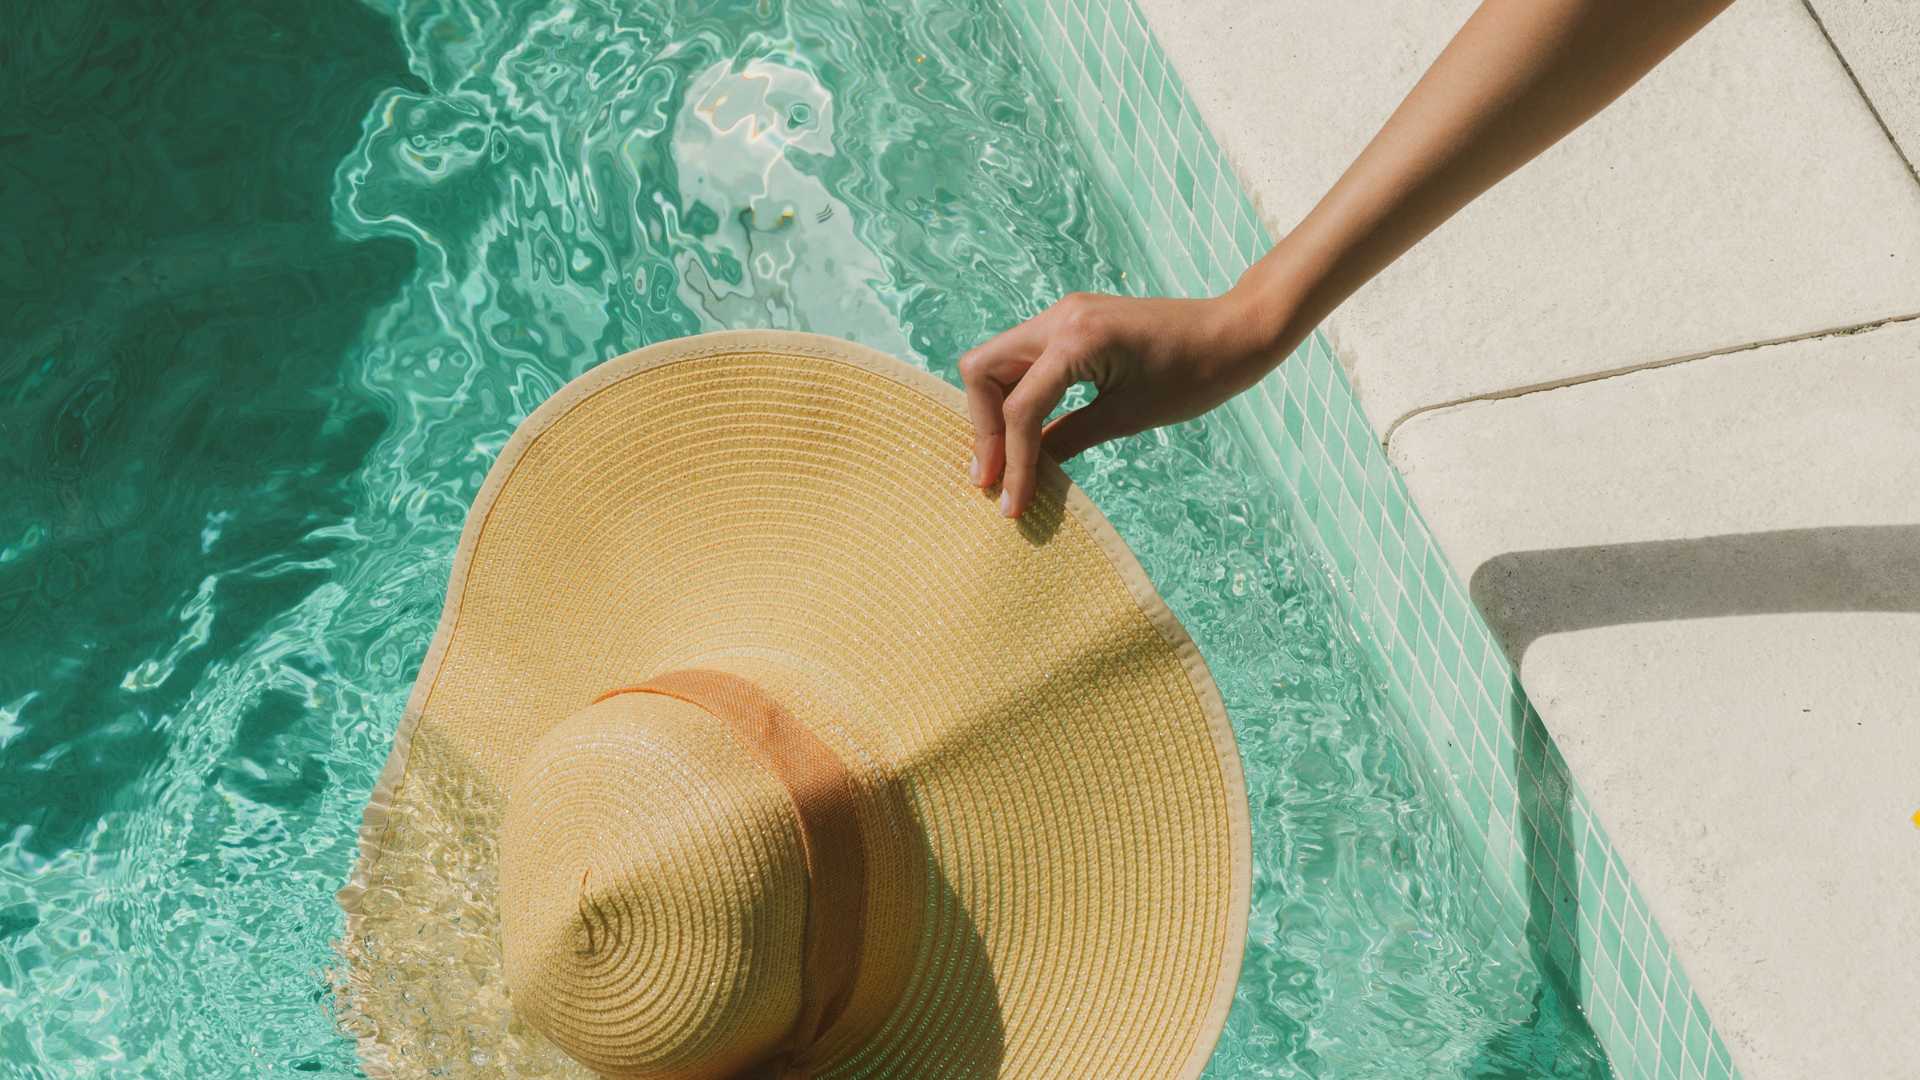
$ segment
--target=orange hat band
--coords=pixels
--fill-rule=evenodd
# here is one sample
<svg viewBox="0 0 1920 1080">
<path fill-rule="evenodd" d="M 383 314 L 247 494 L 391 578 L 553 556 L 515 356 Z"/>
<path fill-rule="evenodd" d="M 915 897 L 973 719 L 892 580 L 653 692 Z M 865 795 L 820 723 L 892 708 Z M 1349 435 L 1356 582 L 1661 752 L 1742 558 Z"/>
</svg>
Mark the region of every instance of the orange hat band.
<svg viewBox="0 0 1920 1080">
<path fill-rule="evenodd" d="M 788 790 L 799 821 L 808 886 L 808 900 L 802 951 L 801 1000 L 793 1029 L 766 1066 L 773 1076 L 806 1077 L 808 1052 L 847 1009 L 857 977 L 866 903 L 867 856 L 858 818 L 852 775 L 828 746 L 751 681 L 728 673 L 705 669 L 688 669 L 665 674 L 639 686 L 619 688 L 601 695 L 594 704 L 625 693 L 653 693 L 686 702 L 724 722 L 745 749 Z"/>
</svg>

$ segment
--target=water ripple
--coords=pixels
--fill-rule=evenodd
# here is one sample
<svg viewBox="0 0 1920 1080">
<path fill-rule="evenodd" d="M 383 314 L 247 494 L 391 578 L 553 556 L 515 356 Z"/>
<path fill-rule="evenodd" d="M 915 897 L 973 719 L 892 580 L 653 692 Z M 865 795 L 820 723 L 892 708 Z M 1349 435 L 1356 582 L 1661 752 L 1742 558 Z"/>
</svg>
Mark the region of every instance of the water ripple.
<svg viewBox="0 0 1920 1080">
<path fill-rule="evenodd" d="M 0 318 L 14 329 L 0 357 L 0 986 L 0 1059 L 23 1076 L 355 1075 L 353 1052 L 328 1011 L 336 890 L 352 865 L 359 814 L 432 631 L 464 511 L 515 424 L 565 381 L 603 359 L 656 340 L 727 326 L 796 326 L 864 340 L 952 378 L 957 353 L 1072 289 L 1121 290 L 1147 273 L 1131 237 L 1077 160 L 1067 123 L 994 2 L 851 5 L 809 0 L 682 5 L 575 0 L 397 0 L 367 5 L 149 4 L 29 4 L 0 41 Z M 1399 746 L 1350 632 L 1334 616 L 1322 574 L 1292 542 L 1282 507 L 1226 426 L 1211 419 L 1089 453 L 1073 470 L 1122 531 L 1211 660 L 1241 737 L 1255 810 L 1256 884 L 1245 974 L 1214 1071 L 1218 1076 L 1602 1075 L 1593 1040 L 1530 964 L 1462 908 L 1467 863 Z"/>
</svg>

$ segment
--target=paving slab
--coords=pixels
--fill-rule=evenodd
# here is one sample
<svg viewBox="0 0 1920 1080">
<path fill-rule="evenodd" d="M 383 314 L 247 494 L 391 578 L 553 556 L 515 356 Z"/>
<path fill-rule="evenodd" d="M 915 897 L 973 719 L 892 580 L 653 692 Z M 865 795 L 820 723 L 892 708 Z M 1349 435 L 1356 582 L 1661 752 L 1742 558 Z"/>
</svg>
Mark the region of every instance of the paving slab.
<svg viewBox="0 0 1920 1080">
<path fill-rule="evenodd" d="M 1326 326 L 1378 433 L 1416 410 L 1444 403 L 1920 311 L 1920 188 L 1800 0 L 1742 0 L 1591 123 L 1472 205 L 1349 301 Z M 1271 230 L 1282 234 L 1306 213 L 1365 144 L 1475 6 L 1474 0 L 1243 3 L 1238 0 L 1141 0 L 1142 11 Z"/>
<path fill-rule="evenodd" d="M 1910 0 L 1806 0 L 1911 167 L 1920 165 L 1920 5 Z"/>
<path fill-rule="evenodd" d="M 1747 1079 L 1910 1076 L 1920 1067 L 1920 902 L 1920 489 L 1920 320 L 1864 332 L 1750 350 L 1533 394 L 1424 412 L 1401 427 L 1388 448 L 1435 536 L 1518 667 L 1521 680 L 1667 935 Z"/>
</svg>

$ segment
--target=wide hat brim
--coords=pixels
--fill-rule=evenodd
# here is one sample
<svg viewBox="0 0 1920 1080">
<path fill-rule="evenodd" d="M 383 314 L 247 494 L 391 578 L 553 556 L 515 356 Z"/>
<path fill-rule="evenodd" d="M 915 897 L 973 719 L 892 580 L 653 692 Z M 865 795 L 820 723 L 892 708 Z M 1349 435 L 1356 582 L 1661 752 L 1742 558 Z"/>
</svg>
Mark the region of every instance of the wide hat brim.
<svg viewBox="0 0 1920 1080">
<path fill-rule="evenodd" d="M 364 818 L 359 865 L 339 898 L 348 915 L 338 1006 L 370 1075 L 589 1076 L 514 1013 L 502 979 L 496 840 L 519 759 L 540 736 L 608 691 L 684 668 L 746 666 L 787 671 L 834 703 L 820 737 L 892 785 L 928 863 L 909 940 L 888 940 L 882 926 L 862 948 L 893 954 L 906 983 L 885 989 L 884 1022 L 825 1048 L 818 1076 L 1197 1076 L 1205 1067 L 1231 1004 L 1245 936 L 1250 884 L 1250 832 L 1240 760 L 1220 698 L 1197 650 L 1104 516 L 1049 462 L 1033 507 L 1016 523 L 964 479 L 971 435 L 959 390 L 890 356 L 837 339 L 793 332 L 724 332 L 664 343 L 604 363 L 563 388 L 522 423 L 487 476 L 465 525 L 440 623 Z"/>
</svg>

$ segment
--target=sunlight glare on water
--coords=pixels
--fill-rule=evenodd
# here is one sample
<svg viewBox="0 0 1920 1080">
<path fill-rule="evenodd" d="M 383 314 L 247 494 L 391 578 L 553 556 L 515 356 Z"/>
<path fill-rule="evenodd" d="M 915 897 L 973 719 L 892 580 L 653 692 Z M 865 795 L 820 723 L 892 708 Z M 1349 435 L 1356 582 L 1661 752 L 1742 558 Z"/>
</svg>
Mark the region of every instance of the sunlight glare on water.
<svg viewBox="0 0 1920 1080">
<path fill-rule="evenodd" d="M 1081 162 L 1063 113 L 996 4 L 977 0 L 843 6 L 826 0 L 704 4 L 407 2 L 373 4 L 29 4 L 0 44 L 0 317 L 0 795 L 0 1061 L 9 1077 L 356 1075 L 354 1053 L 327 1010 L 339 887 L 352 867 L 359 818 L 435 623 L 467 503 L 516 423 L 552 391 L 601 360 L 658 340 L 724 327 L 784 326 L 850 337 L 953 376 L 958 353 L 1076 288 L 1118 292 L 1151 279 L 1132 238 Z M 1232 714 L 1249 771 L 1257 863 L 1251 939 L 1237 1001 L 1213 1071 L 1219 1077 L 1603 1076 L 1594 1040 L 1540 972 L 1454 899 L 1472 869 L 1414 772 L 1320 573 L 1291 539 L 1281 502 L 1218 417 L 1092 451 L 1071 469 L 1120 530 L 1206 653 Z"/>
</svg>

